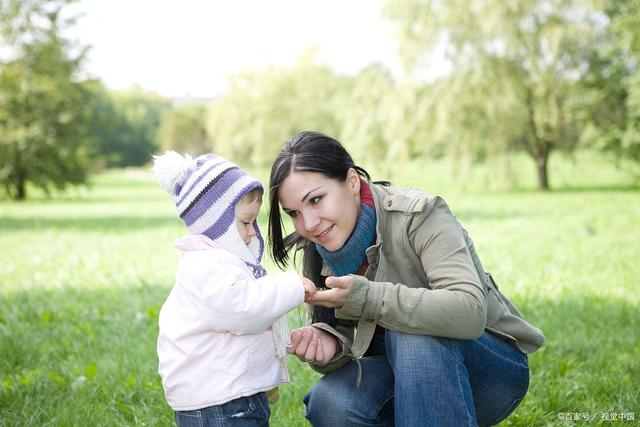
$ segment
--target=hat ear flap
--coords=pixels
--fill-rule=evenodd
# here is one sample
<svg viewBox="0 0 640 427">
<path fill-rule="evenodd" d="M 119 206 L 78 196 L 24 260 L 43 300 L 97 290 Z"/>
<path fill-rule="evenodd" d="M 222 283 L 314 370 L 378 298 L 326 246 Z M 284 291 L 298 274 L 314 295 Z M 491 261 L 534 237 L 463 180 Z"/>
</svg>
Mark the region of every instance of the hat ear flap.
<svg viewBox="0 0 640 427">
<path fill-rule="evenodd" d="M 184 157 L 174 151 L 167 151 L 162 156 L 153 156 L 154 160 L 153 173 L 156 180 L 167 193 L 174 195 L 177 185 L 181 184 L 187 170 L 194 160 L 187 153 Z"/>
</svg>

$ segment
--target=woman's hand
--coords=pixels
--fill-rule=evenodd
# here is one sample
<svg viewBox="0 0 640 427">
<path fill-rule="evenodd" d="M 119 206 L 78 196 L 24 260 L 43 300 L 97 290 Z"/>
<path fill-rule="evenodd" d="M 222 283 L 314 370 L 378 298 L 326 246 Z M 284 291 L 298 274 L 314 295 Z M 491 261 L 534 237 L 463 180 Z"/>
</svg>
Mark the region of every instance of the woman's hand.
<svg viewBox="0 0 640 427">
<path fill-rule="evenodd" d="M 329 290 L 316 292 L 314 296 L 307 302 L 313 305 L 331 308 L 338 308 L 343 306 L 351 292 L 353 280 L 351 276 L 331 276 L 326 278 L 325 283 Z"/>
<path fill-rule="evenodd" d="M 300 360 L 322 366 L 328 363 L 338 351 L 339 347 L 337 339 L 332 335 L 318 328 L 311 326 L 307 326 L 291 331 L 291 339 L 292 345 L 287 349 L 288 353 L 296 355 Z"/>
</svg>

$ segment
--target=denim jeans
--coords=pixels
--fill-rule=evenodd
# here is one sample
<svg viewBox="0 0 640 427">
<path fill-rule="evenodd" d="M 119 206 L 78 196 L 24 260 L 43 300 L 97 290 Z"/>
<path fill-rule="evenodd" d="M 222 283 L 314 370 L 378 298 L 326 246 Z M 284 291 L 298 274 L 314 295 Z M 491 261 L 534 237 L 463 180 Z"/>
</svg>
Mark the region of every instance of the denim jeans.
<svg viewBox="0 0 640 427">
<path fill-rule="evenodd" d="M 498 423 L 511 413 L 525 396 L 529 383 L 529 370 L 526 356 L 509 343 L 486 332 L 477 340 L 461 340 L 409 334 L 387 330 L 385 336 L 386 355 L 361 357 L 362 379 L 360 387 L 356 387 L 357 365 L 354 361 L 324 376 L 304 398 L 307 418 L 313 426 L 455 426 L 488 426 Z"/>
<path fill-rule="evenodd" d="M 217 405 L 197 410 L 181 411 L 176 411 L 175 416 L 175 420 L 178 427 L 224 427 L 228 426 L 239 427 L 269 426 L 270 411 L 266 393 L 259 393 L 245 397 L 241 397 L 220 405 Z"/>
</svg>

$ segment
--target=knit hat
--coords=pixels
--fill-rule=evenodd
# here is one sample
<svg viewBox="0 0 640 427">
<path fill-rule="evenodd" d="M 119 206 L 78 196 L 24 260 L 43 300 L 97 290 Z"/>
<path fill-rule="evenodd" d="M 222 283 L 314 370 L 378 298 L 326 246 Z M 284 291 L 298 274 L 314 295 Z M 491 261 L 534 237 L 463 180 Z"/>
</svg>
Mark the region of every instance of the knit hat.
<svg viewBox="0 0 640 427">
<path fill-rule="evenodd" d="M 193 159 L 188 155 L 182 156 L 171 150 L 160 156 L 154 156 L 153 174 L 160 184 L 174 199 L 178 214 L 191 234 L 202 234 L 239 256 L 255 269 L 260 262 L 264 249 L 264 241 L 258 228 L 255 223 L 256 237 L 249 245 L 250 256 L 246 253 L 247 247 L 242 240 L 235 225 L 235 205 L 240 198 L 255 189 L 263 190 L 262 184 L 233 163 L 219 156 L 212 154 L 206 154 Z"/>
</svg>

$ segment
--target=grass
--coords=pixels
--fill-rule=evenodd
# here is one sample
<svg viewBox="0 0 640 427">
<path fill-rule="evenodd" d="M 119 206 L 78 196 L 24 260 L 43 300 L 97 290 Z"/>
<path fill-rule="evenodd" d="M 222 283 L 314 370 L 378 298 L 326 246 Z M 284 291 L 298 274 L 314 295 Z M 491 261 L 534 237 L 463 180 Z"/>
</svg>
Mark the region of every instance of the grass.
<svg viewBox="0 0 640 427">
<path fill-rule="evenodd" d="M 0 393 L 0 426 L 90 426 L 172 425 L 172 413 L 164 399 L 157 368 L 155 349 L 158 311 L 171 286 L 179 253 L 172 247 L 173 240 L 184 232 L 167 195 L 142 171 L 112 171 L 95 176 L 90 187 L 47 198 L 38 194 L 24 203 L 0 201 Z M 640 315 L 640 192 L 626 176 L 597 156 L 586 154 L 572 159 L 552 158 L 552 193 L 539 193 L 532 188 L 532 168 L 523 159 L 514 159 L 511 174 L 502 175 L 513 182 L 512 189 L 491 184 L 499 172 L 478 166 L 462 182 L 453 180 L 445 162 L 412 162 L 391 177 L 395 184 L 416 186 L 444 196 L 472 237 L 487 269 L 492 271 L 502 289 L 531 322 L 546 332 L 546 345 L 530 357 L 531 385 L 527 398 L 503 426 L 577 425 L 575 414 L 594 416 L 593 425 L 607 423 L 612 414 L 631 413 L 640 420 Z M 293 358 L 288 358 L 293 384 L 281 386 L 281 399 L 272 409 L 272 426 L 305 426 L 301 398 L 319 376 Z M 291 324 L 300 324 L 303 314 L 299 311 L 290 314 Z M 260 220 L 266 233 L 264 209 Z M 277 271 L 267 260 L 267 270 Z M 616 425 L 633 422 L 615 421 Z"/>
</svg>

